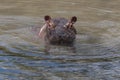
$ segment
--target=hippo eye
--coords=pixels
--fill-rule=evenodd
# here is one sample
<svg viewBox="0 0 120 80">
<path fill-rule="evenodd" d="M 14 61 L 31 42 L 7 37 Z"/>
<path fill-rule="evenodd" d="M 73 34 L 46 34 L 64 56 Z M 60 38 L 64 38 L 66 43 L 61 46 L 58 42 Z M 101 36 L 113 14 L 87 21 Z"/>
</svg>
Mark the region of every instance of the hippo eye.
<svg viewBox="0 0 120 80">
<path fill-rule="evenodd" d="M 54 23 L 52 22 L 49 23 L 49 28 L 55 28 L 56 27 Z"/>
<path fill-rule="evenodd" d="M 63 26 L 67 28 L 68 28 L 70 23 L 67 23 Z"/>
</svg>

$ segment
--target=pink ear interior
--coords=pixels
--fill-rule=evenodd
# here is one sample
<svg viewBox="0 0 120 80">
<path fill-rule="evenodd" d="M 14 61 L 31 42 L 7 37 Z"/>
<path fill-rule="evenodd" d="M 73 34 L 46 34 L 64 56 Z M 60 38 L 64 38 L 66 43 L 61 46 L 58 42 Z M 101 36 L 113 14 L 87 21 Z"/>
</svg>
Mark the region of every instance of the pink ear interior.
<svg viewBox="0 0 120 80">
<path fill-rule="evenodd" d="M 71 22 L 76 22 L 77 21 L 77 17 L 75 16 L 74 16 L 71 18 Z"/>
<path fill-rule="evenodd" d="M 51 19 L 51 17 L 47 15 L 44 17 L 45 22 L 46 21 L 47 21 Z"/>
</svg>

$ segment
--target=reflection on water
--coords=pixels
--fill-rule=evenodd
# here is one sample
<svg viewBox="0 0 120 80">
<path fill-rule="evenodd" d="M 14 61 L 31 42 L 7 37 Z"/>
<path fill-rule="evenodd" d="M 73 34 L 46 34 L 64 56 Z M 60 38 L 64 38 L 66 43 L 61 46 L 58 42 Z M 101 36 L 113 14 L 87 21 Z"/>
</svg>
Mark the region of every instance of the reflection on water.
<svg viewBox="0 0 120 80">
<path fill-rule="evenodd" d="M 90 0 L 91 1 L 85 0 L 61 0 L 63 1 L 49 0 L 45 1 L 41 0 L 0 0 L 0 80 L 119 80 L 120 78 L 120 22 L 120 10 L 119 12 L 120 4 L 119 6 L 120 0 Z M 73 47 L 63 46 L 47 45 L 47 48 L 45 48 L 44 40 L 43 42 L 38 36 L 39 29 L 44 23 L 43 16 L 47 14 L 55 17 L 63 17 L 68 18 L 72 16 L 78 16 L 78 21 L 75 25 L 78 32 L 76 41 Z M 46 54 L 45 49 L 48 49 L 49 54 Z"/>
</svg>

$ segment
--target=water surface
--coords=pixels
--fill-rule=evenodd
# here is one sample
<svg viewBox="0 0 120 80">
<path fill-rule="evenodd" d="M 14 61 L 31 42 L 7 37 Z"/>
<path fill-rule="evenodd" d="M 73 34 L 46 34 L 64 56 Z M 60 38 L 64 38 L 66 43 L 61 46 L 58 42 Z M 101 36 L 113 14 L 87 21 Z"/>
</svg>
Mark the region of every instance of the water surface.
<svg viewBox="0 0 120 80">
<path fill-rule="evenodd" d="M 91 1 L 85 0 L 61 0 L 63 1 L 50 0 L 0 0 L 0 80 L 119 80 L 120 78 L 120 21 L 120 0 L 89 0 Z M 78 20 L 75 26 L 78 32 L 76 42 L 74 47 L 61 46 L 56 46 L 50 45 L 49 55 L 44 51 L 45 47 L 44 43 L 38 36 L 39 30 L 44 23 L 44 19 L 42 18 L 46 15 L 49 15 L 54 18 L 59 17 L 64 17 L 68 19 L 72 16 L 77 16 Z"/>
</svg>

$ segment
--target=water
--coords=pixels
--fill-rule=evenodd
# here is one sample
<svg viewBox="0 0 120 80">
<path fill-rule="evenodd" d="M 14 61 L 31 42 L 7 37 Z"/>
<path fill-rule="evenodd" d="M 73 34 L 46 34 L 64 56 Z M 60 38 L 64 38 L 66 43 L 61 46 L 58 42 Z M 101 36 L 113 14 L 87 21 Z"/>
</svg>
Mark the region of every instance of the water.
<svg viewBox="0 0 120 80">
<path fill-rule="evenodd" d="M 120 80 L 120 39 L 120 10 L 119 12 L 120 4 L 119 6 L 120 0 L 89 0 L 91 1 L 85 0 L 58 0 L 60 1 L 52 0 L 0 0 L 0 80 Z M 38 32 L 40 28 L 44 23 L 43 17 L 46 15 L 49 15 L 54 18 L 57 17 L 64 17 L 68 19 L 72 16 L 77 16 L 78 20 L 75 25 L 78 32 L 76 42 L 74 47 L 56 46 L 50 46 L 49 55 L 44 51 L 45 47 L 44 43 L 38 36 Z"/>
</svg>

